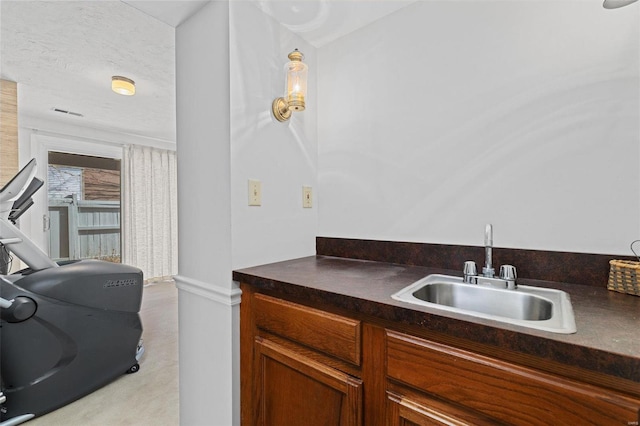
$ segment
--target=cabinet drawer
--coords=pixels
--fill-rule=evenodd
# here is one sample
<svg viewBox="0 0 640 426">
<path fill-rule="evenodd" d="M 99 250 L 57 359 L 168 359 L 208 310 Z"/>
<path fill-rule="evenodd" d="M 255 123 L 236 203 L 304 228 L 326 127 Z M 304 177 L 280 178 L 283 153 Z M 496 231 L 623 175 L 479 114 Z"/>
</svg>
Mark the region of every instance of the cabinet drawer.
<svg viewBox="0 0 640 426">
<path fill-rule="evenodd" d="M 560 424 L 636 424 L 640 407 L 640 400 L 612 391 L 473 353 L 445 345 L 428 341 L 404 334 L 387 331 L 387 375 L 391 378 L 442 399 L 456 403 L 510 424 L 537 425 Z"/>
<path fill-rule="evenodd" d="M 255 323 L 258 328 L 302 344 L 357 366 L 361 363 L 361 322 L 356 320 L 275 298 L 260 294 L 255 294 L 254 301 Z"/>
</svg>

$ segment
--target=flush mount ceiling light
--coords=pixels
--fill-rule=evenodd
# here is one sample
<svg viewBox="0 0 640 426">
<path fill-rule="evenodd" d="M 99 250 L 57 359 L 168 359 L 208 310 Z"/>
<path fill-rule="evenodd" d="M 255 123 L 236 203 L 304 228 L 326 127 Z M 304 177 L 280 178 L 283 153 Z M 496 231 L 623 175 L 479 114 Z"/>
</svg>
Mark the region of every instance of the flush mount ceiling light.
<svg viewBox="0 0 640 426">
<path fill-rule="evenodd" d="M 123 95 L 127 96 L 131 96 L 135 94 L 135 82 L 128 78 L 120 76 L 112 76 L 112 83 L 111 87 L 114 92 Z"/>
<path fill-rule="evenodd" d="M 275 99 L 272 104 L 272 111 L 274 116 L 277 120 L 282 122 L 288 120 L 291 116 L 292 111 L 305 111 L 305 100 L 307 89 L 307 80 L 308 68 L 306 64 L 302 62 L 304 55 L 296 49 L 288 55 L 290 61 L 285 65 L 286 77 L 286 85 L 284 97 L 280 97 Z"/>
</svg>

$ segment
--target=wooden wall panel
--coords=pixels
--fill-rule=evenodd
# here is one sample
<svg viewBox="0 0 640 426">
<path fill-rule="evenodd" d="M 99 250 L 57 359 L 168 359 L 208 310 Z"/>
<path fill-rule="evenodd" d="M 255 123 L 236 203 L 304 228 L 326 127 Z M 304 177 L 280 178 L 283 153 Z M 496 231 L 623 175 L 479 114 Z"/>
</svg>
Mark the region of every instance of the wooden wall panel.
<svg viewBox="0 0 640 426">
<path fill-rule="evenodd" d="M 17 83 L 6 80 L 0 80 L 0 187 L 7 182 L 18 172 L 18 130 L 17 107 Z"/>
</svg>

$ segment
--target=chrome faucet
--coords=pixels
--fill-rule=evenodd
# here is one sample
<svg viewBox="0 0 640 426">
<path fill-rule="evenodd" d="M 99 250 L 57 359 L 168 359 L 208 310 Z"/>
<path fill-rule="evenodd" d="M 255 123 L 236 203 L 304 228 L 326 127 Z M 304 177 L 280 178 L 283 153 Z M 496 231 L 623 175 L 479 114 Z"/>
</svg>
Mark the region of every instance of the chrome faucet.
<svg viewBox="0 0 640 426">
<path fill-rule="evenodd" d="M 502 288 L 511 289 L 517 289 L 516 281 L 517 275 L 515 266 L 509 265 L 501 265 L 500 270 L 499 277 L 495 277 L 495 270 L 492 266 L 492 253 L 493 243 L 492 224 L 487 224 L 485 228 L 485 265 L 482 269 L 482 276 L 478 276 L 476 265 L 474 261 L 466 261 L 464 264 L 463 274 L 464 274 L 463 282 L 471 284 L 486 284 Z"/>
<path fill-rule="evenodd" d="M 483 275 L 484 277 L 493 278 L 495 275 L 495 270 L 492 266 L 492 252 L 493 240 L 492 225 L 488 223 L 485 228 L 485 237 L 484 241 L 485 247 L 485 265 L 482 270 Z"/>
</svg>

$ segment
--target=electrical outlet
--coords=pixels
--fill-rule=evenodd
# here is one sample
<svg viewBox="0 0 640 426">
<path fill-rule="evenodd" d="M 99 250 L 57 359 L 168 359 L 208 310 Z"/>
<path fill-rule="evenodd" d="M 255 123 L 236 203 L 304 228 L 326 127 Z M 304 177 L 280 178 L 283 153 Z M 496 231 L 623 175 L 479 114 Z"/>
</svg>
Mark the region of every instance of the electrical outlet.
<svg viewBox="0 0 640 426">
<path fill-rule="evenodd" d="M 248 182 L 248 206 L 261 206 L 261 182 L 257 180 L 251 180 L 251 178 Z"/>
<path fill-rule="evenodd" d="M 303 203 L 302 201 L 303 208 L 312 208 L 313 204 L 312 187 L 308 186 L 303 186 Z"/>
</svg>

